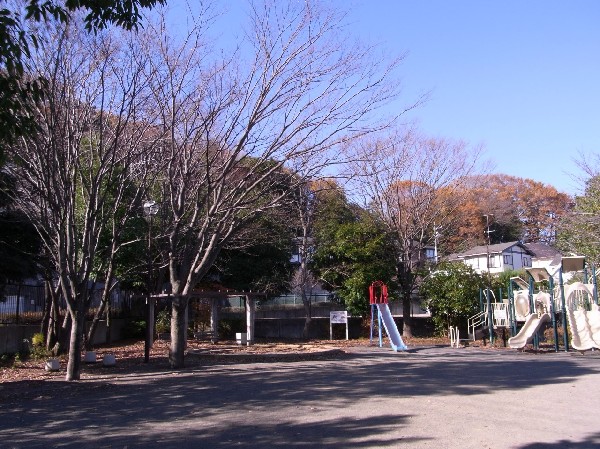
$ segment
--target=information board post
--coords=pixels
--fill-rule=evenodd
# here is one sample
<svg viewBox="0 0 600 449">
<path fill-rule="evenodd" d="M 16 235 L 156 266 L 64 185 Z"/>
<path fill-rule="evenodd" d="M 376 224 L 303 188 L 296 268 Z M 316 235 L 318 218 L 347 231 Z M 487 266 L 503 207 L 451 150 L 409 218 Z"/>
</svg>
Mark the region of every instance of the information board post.
<svg viewBox="0 0 600 449">
<path fill-rule="evenodd" d="M 332 330 L 333 328 L 333 324 L 346 324 L 346 340 L 349 340 L 348 316 L 347 311 L 330 311 L 330 340 L 334 339 L 333 338 L 333 334 Z"/>
</svg>

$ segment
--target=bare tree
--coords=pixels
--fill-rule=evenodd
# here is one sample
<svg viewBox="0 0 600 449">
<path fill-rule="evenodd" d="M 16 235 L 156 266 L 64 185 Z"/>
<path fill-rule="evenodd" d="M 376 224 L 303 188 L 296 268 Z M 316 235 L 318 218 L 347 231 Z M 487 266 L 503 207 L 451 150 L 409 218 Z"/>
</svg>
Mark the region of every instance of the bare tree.
<svg viewBox="0 0 600 449">
<path fill-rule="evenodd" d="M 297 265 L 291 280 L 291 289 L 294 294 L 300 294 L 305 312 L 305 322 L 303 330 L 303 338 L 309 338 L 310 328 L 312 320 L 311 303 L 311 298 L 314 288 L 319 284 L 311 272 L 310 265 L 314 243 L 313 228 L 316 210 L 317 195 L 315 191 L 315 184 L 307 180 L 304 184 L 298 185 L 291 197 L 295 218 L 297 221 L 295 241 L 297 256 Z"/>
<path fill-rule="evenodd" d="M 360 143 L 359 151 L 362 155 L 361 161 L 354 164 L 354 187 L 365 200 L 367 206 L 381 219 L 393 237 L 397 275 L 403 303 L 403 333 L 412 337 L 411 297 L 417 284 L 418 268 L 423 266 L 425 246 L 433 244 L 434 234 L 439 226 L 444 226 L 446 220 L 461 202 L 464 190 L 461 186 L 467 175 L 473 173 L 479 160 L 481 150 L 477 148 L 471 149 L 465 143 L 424 137 L 412 130 L 380 141 Z"/>
<path fill-rule="evenodd" d="M 140 203 L 146 183 L 138 183 L 145 176 L 143 162 L 152 147 L 143 126 L 139 126 L 138 110 L 144 108 L 140 101 L 142 65 L 130 53 L 131 48 L 124 44 L 128 39 L 106 31 L 91 35 L 85 31 L 81 22 L 75 20 L 67 24 L 48 27 L 47 34 L 40 34 L 40 47 L 30 62 L 31 76 L 48 79 L 48 90 L 43 100 L 33 105 L 36 120 L 40 128 L 37 134 L 23 137 L 10 151 L 11 162 L 8 166 L 19 180 L 18 194 L 15 199 L 35 225 L 49 256 L 63 296 L 66 301 L 71 324 L 67 380 L 79 379 L 85 317 L 89 304 L 90 283 L 103 279 L 108 286 L 112 282 L 111 267 L 119 244 L 117 228 L 135 214 L 136 204 Z M 107 230 L 114 242 L 105 266 L 109 270 L 103 275 L 99 274 L 96 259 L 100 236 Z"/>
<path fill-rule="evenodd" d="M 150 29 L 150 36 L 160 37 L 148 42 L 148 57 L 159 76 L 154 78 L 154 101 L 162 116 L 165 138 L 162 144 L 164 204 L 168 217 L 165 240 L 167 244 L 169 280 L 172 296 L 171 353 L 170 362 L 173 367 L 183 367 L 185 339 L 184 317 L 190 293 L 212 266 L 220 251 L 245 225 L 259 214 L 287 203 L 294 188 L 335 160 L 334 149 L 354 138 L 368 134 L 381 126 L 373 121 L 373 112 L 396 96 L 396 85 L 389 78 L 398 61 L 387 64 L 372 58 L 372 49 L 348 45 L 338 14 L 312 2 L 268 2 L 251 4 L 251 22 L 246 41 L 239 45 L 243 51 L 228 58 L 217 57 L 201 44 L 207 41 L 194 29 L 180 45 L 166 36 L 164 27 Z"/>
</svg>

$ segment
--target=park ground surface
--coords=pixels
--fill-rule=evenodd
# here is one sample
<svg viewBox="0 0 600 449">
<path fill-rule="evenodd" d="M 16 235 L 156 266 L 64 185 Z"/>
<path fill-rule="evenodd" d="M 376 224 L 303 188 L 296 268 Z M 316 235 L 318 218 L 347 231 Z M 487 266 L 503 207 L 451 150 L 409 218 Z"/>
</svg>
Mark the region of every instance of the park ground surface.
<svg viewBox="0 0 600 449">
<path fill-rule="evenodd" d="M 0 448 L 8 448 L 226 448 L 523 448 L 600 448 L 600 352 L 578 353 L 531 352 L 487 347 L 450 348 L 438 341 L 408 341 L 410 351 L 397 353 L 386 347 L 371 346 L 366 342 L 261 343 L 247 348 L 231 344 L 191 343 L 184 370 L 169 370 L 165 342 L 156 342 L 149 364 L 143 364 L 143 344 L 128 344 L 98 349 L 99 360 L 108 351 L 117 354 L 117 367 L 103 368 L 100 363 L 83 366 L 82 381 L 64 382 L 64 372 L 49 375 L 34 363 L 3 369 L 0 390 Z"/>
</svg>

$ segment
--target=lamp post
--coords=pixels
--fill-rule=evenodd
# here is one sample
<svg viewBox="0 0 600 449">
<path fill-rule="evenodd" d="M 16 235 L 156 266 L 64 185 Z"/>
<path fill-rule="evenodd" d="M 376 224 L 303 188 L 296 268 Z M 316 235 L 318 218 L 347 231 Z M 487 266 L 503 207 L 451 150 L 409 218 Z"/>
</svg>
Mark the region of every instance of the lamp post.
<svg viewBox="0 0 600 449">
<path fill-rule="evenodd" d="M 489 250 L 490 240 L 490 233 L 494 231 L 489 230 L 490 222 L 490 217 L 493 217 L 493 214 L 483 214 L 486 219 L 486 260 L 488 284 L 487 288 L 486 297 L 486 301 L 488 313 L 488 324 L 489 330 L 490 344 L 493 343 L 493 319 L 491 307 L 491 300 L 490 296 L 491 288 L 490 258 Z"/>
<path fill-rule="evenodd" d="M 152 287 L 152 256 L 151 252 L 152 234 L 152 226 L 153 216 L 157 214 L 159 209 L 159 204 L 154 201 L 150 200 L 143 203 L 144 214 L 148 219 L 148 225 L 147 260 L 147 298 L 146 303 L 147 307 L 146 316 L 146 332 L 144 356 L 144 362 L 147 363 L 149 362 L 150 349 L 153 343 L 154 323 L 154 300 L 151 295 Z"/>
</svg>

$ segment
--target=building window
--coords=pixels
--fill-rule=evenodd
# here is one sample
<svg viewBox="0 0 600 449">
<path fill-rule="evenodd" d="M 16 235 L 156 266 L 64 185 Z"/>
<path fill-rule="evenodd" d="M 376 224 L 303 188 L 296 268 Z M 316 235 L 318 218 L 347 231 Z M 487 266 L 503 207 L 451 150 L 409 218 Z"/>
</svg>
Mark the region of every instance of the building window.
<svg viewBox="0 0 600 449">
<path fill-rule="evenodd" d="M 489 267 L 492 268 L 496 268 L 496 257 L 494 255 L 490 255 L 489 258 Z"/>
<path fill-rule="evenodd" d="M 513 258 L 512 254 L 507 254 L 503 256 L 503 263 L 506 265 L 512 265 L 513 263 Z"/>
<path fill-rule="evenodd" d="M 524 256 L 523 259 L 523 266 L 526 267 L 530 267 L 532 266 L 532 262 L 530 257 Z"/>
</svg>

